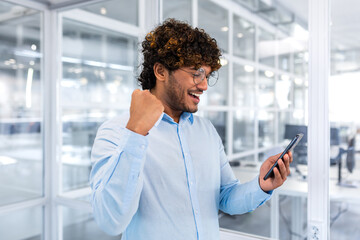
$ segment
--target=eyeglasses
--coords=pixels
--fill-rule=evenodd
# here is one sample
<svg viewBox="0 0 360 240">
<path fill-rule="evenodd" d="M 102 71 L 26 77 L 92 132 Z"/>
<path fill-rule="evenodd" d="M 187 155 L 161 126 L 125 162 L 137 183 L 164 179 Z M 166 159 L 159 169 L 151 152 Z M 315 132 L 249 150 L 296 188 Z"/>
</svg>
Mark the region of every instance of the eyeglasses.
<svg viewBox="0 0 360 240">
<path fill-rule="evenodd" d="M 180 68 L 178 69 L 181 70 L 190 74 L 193 76 L 193 80 L 196 85 L 200 84 L 205 78 L 205 76 L 207 80 L 208 86 L 212 87 L 213 86 L 217 83 L 218 77 L 218 72 L 216 71 L 212 72 L 208 75 L 206 76 L 206 73 L 204 69 L 203 68 L 199 68 L 195 73 L 190 72 Z"/>
</svg>

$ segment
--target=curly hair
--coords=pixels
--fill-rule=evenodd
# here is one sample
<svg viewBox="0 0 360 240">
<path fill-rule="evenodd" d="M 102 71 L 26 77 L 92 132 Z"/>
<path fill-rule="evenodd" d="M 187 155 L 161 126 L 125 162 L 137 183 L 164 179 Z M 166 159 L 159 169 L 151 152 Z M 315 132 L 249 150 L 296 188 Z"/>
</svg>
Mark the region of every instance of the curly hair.
<svg viewBox="0 0 360 240">
<path fill-rule="evenodd" d="M 145 39 L 142 43 L 143 62 L 142 64 L 143 68 L 138 78 L 143 90 L 155 88 L 156 82 L 156 78 L 153 71 L 154 64 L 158 62 L 165 66 L 170 72 L 178 69 L 182 67 L 193 67 L 198 68 L 202 65 L 207 65 L 211 67 L 211 71 L 216 71 L 221 67 L 220 62 L 221 51 L 218 47 L 215 39 L 210 37 L 203 29 L 193 28 L 188 24 L 174 19 L 168 19 L 145 36 Z"/>
</svg>

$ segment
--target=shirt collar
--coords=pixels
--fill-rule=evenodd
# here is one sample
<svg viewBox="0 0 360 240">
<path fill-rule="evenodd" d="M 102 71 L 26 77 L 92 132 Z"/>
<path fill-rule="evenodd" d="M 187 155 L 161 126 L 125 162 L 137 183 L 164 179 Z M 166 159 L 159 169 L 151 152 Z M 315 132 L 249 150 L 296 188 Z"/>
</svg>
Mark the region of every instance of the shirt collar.
<svg viewBox="0 0 360 240">
<path fill-rule="evenodd" d="M 193 122 L 193 114 L 188 112 L 183 112 L 180 117 L 180 119 L 182 119 L 184 121 L 189 120 L 189 121 L 191 124 L 192 126 Z"/>
<path fill-rule="evenodd" d="M 160 124 L 161 120 L 162 120 L 166 121 L 170 123 L 175 123 L 173 119 L 167 114 L 163 112 L 155 124 L 156 127 Z M 188 112 L 183 112 L 180 117 L 180 122 L 185 122 L 183 121 L 189 120 L 192 126 L 194 120 L 193 119 L 193 114 Z"/>
</svg>

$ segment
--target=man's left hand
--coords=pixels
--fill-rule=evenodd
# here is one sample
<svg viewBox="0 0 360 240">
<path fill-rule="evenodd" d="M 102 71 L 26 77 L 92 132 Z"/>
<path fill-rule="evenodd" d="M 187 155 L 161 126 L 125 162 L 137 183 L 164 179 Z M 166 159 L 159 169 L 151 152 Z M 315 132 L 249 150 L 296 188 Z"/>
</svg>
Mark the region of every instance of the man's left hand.
<svg viewBox="0 0 360 240">
<path fill-rule="evenodd" d="M 273 177 L 269 178 L 265 181 L 264 182 L 264 177 L 268 171 L 273 165 L 280 156 L 282 154 L 280 153 L 274 156 L 269 157 L 262 165 L 260 169 L 259 182 L 261 189 L 266 192 L 273 190 L 278 187 L 282 185 L 285 181 L 290 173 L 290 164 L 293 160 L 292 153 L 288 152 L 289 153 L 285 154 L 283 158 L 278 160 L 278 165 L 279 169 L 276 167 L 273 169 L 274 175 Z"/>
</svg>

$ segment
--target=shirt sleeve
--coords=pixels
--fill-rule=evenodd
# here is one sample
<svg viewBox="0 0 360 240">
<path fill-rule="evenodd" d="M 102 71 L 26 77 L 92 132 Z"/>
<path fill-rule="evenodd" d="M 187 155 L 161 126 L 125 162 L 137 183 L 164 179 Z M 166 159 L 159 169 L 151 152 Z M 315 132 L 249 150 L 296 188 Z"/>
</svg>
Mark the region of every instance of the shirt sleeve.
<svg viewBox="0 0 360 240">
<path fill-rule="evenodd" d="M 263 191 L 260 187 L 259 182 L 259 176 L 257 176 L 251 181 L 245 183 L 241 183 L 235 176 L 227 159 L 221 139 L 219 138 L 220 153 L 221 173 L 220 200 L 219 206 L 220 210 L 231 215 L 237 214 L 241 214 L 246 213 L 252 211 L 261 205 L 271 197 L 272 191 L 267 193 Z"/>
<path fill-rule="evenodd" d="M 133 132 L 124 127 L 120 127 L 115 124 L 105 123 L 99 129 L 92 148 L 91 159 L 93 163 L 92 169 L 90 175 L 90 185 L 92 190 L 91 201 L 95 220 L 101 229 L 111 235 L 118 235 L 124 231 L 138 208 L 140 196 L 143 185 L 143 178 L 142 174 L 148 142 L 147 137 L 141 135 Z"/>
</svg>

